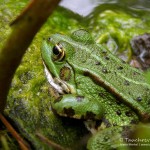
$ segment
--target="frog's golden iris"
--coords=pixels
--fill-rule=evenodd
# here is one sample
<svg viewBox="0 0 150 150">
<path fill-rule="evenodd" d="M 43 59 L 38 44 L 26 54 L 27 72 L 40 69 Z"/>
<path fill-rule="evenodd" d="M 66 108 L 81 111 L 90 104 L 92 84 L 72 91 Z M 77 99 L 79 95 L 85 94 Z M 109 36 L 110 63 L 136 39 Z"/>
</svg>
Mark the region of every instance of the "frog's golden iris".
<svg viewBox="0 0 150 150">
<path fill-rule="evenodd" d="M 62 45 L 58 43 L 59 44 L 56 44 L 53 48 L 53 57 L 52 55 L 53 59 L 53 60 L 57 61 L 55 60 L 60 61 L 63 59 L 63 58 L 65 54 L 63 49 Z"/>
</svg>

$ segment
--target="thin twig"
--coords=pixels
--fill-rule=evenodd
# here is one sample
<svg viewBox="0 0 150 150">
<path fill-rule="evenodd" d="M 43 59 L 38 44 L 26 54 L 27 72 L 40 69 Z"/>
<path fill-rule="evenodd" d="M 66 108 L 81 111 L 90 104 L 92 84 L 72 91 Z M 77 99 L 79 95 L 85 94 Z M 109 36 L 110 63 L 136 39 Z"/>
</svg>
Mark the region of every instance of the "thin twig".
<svg viewBox="0 0 150 150">
<path fill-rule="evenodd" d="M 57 150 L 71 150 L 67 148 L 64 148 L 58 144 L 50 140 L 41 134 L 40 133 L 36 133 L 36 135 L 40 140 L 48 145 L 53 148 Z"/>
<path fill-rule="evenodd" d="M 5 125 L 8 130 L 13 136 L 17 141 L 19 144 L 21 149 L 24 150 L 29 150 L 30 147 L 21 137 L 15 130 L 11 125 L 1 113 L 0 114 L 0 119 L 4 125 Z"/>
</svg>

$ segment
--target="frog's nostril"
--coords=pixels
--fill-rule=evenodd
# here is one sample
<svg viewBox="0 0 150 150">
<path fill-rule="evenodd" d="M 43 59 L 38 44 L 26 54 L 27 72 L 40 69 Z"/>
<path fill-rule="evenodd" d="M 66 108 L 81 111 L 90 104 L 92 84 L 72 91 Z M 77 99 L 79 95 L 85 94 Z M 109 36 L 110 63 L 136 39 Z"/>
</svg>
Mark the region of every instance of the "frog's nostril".
<svg viewBox="0 0 150 150">
<path fill-rule="evenodd" d="M 48 41 L 51 41 L 51 38 L 49 36 Z"/>
</svg>

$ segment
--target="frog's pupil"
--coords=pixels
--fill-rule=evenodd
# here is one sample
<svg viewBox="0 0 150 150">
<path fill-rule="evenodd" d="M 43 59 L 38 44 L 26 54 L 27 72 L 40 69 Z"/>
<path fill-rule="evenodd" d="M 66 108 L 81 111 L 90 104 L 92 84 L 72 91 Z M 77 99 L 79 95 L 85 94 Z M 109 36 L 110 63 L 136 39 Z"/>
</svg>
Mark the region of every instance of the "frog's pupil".
<svg viewBox="0 0 150 150">
<path fill-rule="evenodd" d="M 59 50 L 55 45 L 53 48 L 53 52 L 55 55 L 59 55 L 60 51 Z"/>
</svg>

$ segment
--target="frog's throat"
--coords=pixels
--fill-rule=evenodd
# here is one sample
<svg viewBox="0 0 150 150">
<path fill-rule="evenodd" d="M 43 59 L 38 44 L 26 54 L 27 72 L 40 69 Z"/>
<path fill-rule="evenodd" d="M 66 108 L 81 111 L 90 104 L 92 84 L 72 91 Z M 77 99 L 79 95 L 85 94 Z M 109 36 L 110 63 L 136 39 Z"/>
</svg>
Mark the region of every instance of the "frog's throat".
<svg viewBox="0 0 150 150">
<path fill-rule="evenodd" d="M 61 80 L 58 78 L 53 78 L 52 74 L 50 73 L 46 66 L 44 62 L 43 61 L 44 66 L 44 70 L 48 81 L 51 86 L 60 94 L 67 94 L 71 93 L 72 89 L 71 88 L 65 81 Z"/>
</svg>

